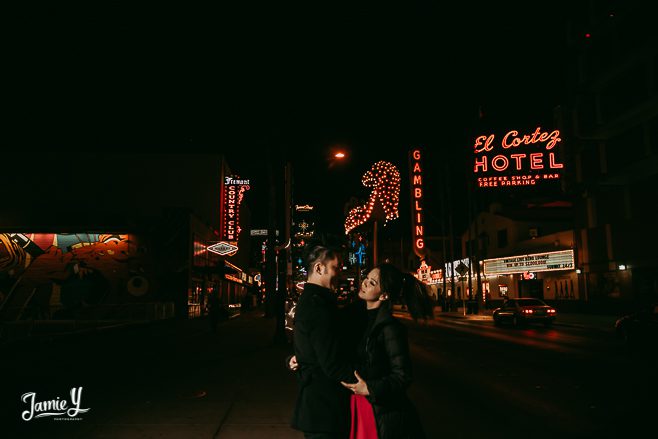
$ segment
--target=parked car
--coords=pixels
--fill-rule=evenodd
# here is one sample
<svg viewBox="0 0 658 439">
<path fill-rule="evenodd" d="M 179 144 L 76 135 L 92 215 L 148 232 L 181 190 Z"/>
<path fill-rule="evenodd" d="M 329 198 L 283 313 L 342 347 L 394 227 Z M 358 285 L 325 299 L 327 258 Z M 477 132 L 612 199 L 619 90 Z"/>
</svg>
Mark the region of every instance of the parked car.
<svg viewBox="0 0 658 439">
<path fill-rule="evenodd" d="M 658 304 L 654 304 L 640 311 L 620 317 L 615 324 L 615 329 L 618 336 L 624 340 L 627 344 L 637 346 L 658 347 Z"/>
<path fill-rule="evenodd" d="M 502 307 L 498 308 L 493 311 L 493 320 L 496 325 L 500 325 L 503 323 L 510 323 L 516 327 L 533 322 L 539 322 L 547 326 L 551 325 L 556 317 L 556 310 L 541 300 L 532 298 L 518 298 L 516 299 L 509 299 Z"/>
</svg>

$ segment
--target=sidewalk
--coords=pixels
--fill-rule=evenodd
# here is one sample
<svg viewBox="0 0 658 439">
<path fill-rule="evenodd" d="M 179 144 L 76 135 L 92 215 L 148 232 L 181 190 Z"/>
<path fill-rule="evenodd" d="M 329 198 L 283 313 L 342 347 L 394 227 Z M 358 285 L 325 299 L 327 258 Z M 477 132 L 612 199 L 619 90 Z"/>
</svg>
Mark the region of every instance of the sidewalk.
<svg viewBox="0 0 658 439">
<path fill-rule="evenodd" d="M 297 394 L 297 383 L 294 375 L 285 368 L 284 361 L 291 347 L 273 344 L 275 320 L 264 317 L 262 311 L 250 311 L 237 318 L 222 322 L 215 333 L 210 332 L 208 320 L 171 321 L 164 325 L 152 325 L 105 332 L 102 337 L 89 334 L 44 346 L 37 350 L 28 348 L 15 369 L 2 409 L 18 422 L 16 432 L 5 437 L 110 439 L 125 438 L 245 439 L 249 438 L 300 439 L 304 436 L 289 426 Z M 24 422 L 19 418 L 25 404 L 20 403 L 20 395 L 30 390 L 40 395 L 65 395 L 72 386 L 84 386 L 83 405 L 91 409 L 77 422 L 61 422 L 48 418 Z M 49 358 L 48 377 L 44 376 L 43 360 L 37 361 L 45 355 Z M 83 363 L 89 372 L 74 372 Z M 44 377 L 35 381 L 34 376 Z"/>
</svg>

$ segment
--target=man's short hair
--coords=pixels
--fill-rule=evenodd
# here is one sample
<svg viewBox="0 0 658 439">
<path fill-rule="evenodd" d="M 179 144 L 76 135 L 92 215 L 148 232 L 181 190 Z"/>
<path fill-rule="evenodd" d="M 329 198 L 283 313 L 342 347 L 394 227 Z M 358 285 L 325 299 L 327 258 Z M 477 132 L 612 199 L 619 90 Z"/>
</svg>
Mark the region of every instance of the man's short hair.
<svg viewBox="0 0 658 439">
<path fill-rule="evenodd" d="M 314 264 L 318 262 L 324 263 L 337 257 L 337 252 L 333 249 L 324 245 L 320 244 L 310 244 L 305 247 L 303 255 L 304 260 L 306 269 L 308 275 L 312 272 Z"/>
</svg>

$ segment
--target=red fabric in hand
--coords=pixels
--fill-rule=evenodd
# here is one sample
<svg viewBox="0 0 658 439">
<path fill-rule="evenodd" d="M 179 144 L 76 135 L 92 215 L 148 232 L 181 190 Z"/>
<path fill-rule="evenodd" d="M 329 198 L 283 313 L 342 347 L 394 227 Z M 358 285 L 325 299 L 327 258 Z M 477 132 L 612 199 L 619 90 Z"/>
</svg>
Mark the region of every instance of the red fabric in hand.
<svg viewBox="0 0 658 439">
<path fill-rule="evenodd" d="M 365 396 L 352 394 L 351 397 L 351 418 L 350 439 L 377 439 L 376 423 L 372 406 Z"/>
</svg>

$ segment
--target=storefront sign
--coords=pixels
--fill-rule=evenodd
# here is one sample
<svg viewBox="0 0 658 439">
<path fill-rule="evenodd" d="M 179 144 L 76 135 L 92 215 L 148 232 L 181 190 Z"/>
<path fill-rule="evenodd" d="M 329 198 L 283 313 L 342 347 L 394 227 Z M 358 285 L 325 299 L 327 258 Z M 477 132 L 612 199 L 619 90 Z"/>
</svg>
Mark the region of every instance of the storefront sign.
<svg viewBox="0 0 658 439">
<path fill-rule="evenodd" d="M 504 258 L 488 259 L 483 261 L 485 275 L 503 275 L 521 273 L 527 273 L 530 269 L 533 272 L 538 272 L 564 270 L 574 269 L 574 250 L 565 250 L 561 251 L 514 256 Z"/>
<path fill-rule="evenodd" d="M 221 239 L 225 241 L 231 241 L 237 243 L 241 230 L 239 222 L 239 213 L 240 205 L 244 197 L 244 193 L 250 189 L 250 184 L 248 179 L 242 179 L 232 176 L 226 176 L 223 182 L 222 195 L 223 198 Z"/>
<path fill-rule="evenodd" d="M 424 231 L 423 194 L 421 155 L 421 151 L 418 147 L 410 151 L 409 158 L 411 199 L 411 211 L 412 219 L 411 223 L 412 229 L 412 243 L 414 252 L 418 257 L 423 258 L 425 254 Z"/>
<path fill-rule="evenodd" d="M 474 147 L 475 158 L 474 167 L 474 172 L 477 178 L 478 187 L 504 187 L 536 185 L 538 181 L 560 179 L 560 170 L 564 168 L 563 164 L 558 162 L 554 148 L 561 140 L 559 130 L 547 131 L 542 131 L 541 127 L 537 127 L 533 133 L 522 134 L 515 130 L 511 130 L 504 135 L 500 142 L 496 143 L 494 134 L 478 136 L 475 140 Z"/>
<path fill-rule="evenodd" d="M 225 279 L 233 281 L 237 283 L 243 283 L 243 281 L 242 279 L 230 274 L 226 274 L 224 275 Z"/>
</svg>

